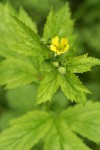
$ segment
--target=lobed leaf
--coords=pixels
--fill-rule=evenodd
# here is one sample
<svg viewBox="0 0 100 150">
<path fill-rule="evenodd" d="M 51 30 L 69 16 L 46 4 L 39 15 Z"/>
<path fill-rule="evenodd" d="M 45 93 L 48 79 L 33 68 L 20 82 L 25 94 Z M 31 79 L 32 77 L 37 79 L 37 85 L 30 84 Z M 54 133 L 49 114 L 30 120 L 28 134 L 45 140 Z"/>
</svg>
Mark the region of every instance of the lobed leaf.
<svg viewBox="0 0 100 150">
<path fill-rule="evenodd" d="M 15 28 L 15 24 L 13 23 L 11 18 L 10 15 L 10 14 L 17 15 L 17 14 L 13 7 L 8 3 L 4 5 L 1 3 L 0 4 L 0 55 L 4 56 L 5 57 L 9 57 L 16 56 L 16 52 L 9 48 L 9 46 L 13 41 L 17 41 L 17 36 Z M 9 41 L 8 39 L 9 36 Z"/>
<path fill-rule="evenodd" d="M 20 53 L 22 53 L 29 56 L 40 56 L 38 55 L 42 56 L 43 55 L 45 51 L 43 50 L 41 45 L 40 42 L 39 38 L 35 32 L 29 27 L 19 19 L 15 16 L 12 16 L 16 23 L 16 27 L 18 31 L 18 33 L 17 33 L 20 40 L 20 41 L 13 43 L 14 44 L 10 46 L 14 48 L 13 49 Z"/>
<path fill-rule="evenodd" d="M 73 133 L 67 125 L 64 120 L 60 120 L 58 117 L 55 122 L 54 123 L 54 124 L 51 129 L 48 133 L 48 135 L 45 140 L 45 143 L 44 150 L 81 150 L 79 149 L 84 150 L 92 150 L 89 147 L 84 144 L 82 140 Z"/>
<path fill-rule="evenodd" d="M 66 120 L 66 122 L 71 130 L 84 137 L 87 138 L 92 141 L 96 143 L 99 143 L 100 141 L 100 103 L 98 102 L 87 102 L 85 106 L 84 106 L 80 104 L 77 105 L 73 107 L 70 107 L 62 113 L 62 115 Z"/>
<path fill-rule="evenodd" d="M 87 53 L 86 55 L 85 53 L 84 55 L 71 58 L 67 59 L 66 61 L 67 65 L 66 63 L 66 68 L 73 73 L 82 73 L 87 71 L 91 71 L 91 67 L 98 65 L 100 65 L 100 60 L 92 57 L 88 57 Z"/>
<path fill-rule="evenodd" d="M 36 33 L 38 33 L 38 30 L 35 22 L 33 22 L 33 20 L 31 18 L 22 7 L 20 9 L 17 17 L 24 23 L 29 27 Z"/>
<path fill-rule="evenodd" d="M 23 150 L 21 149 L 30 150 L 41 138 L 44 142 L 44 150 L 73 150 L 81 149 L 84 150 L 91 150 L 84 142 L 82 138 L 83 137 L 85 137 L 92 141 L 97 143 L 100 142 L 100 105 L 97 101 L 96 103 L 92 102 L 87 102 L 85 106 L 78 104 L 76 106 L 72 106 L 65 110 L 59 114 L 58 112 L 50 112 L 38 111 L 40 110 L 33 111 L 19 118 L 12 121 L 11 123 L 12 127 L 11 128 L 4 131 L 0 136 L 0 149 L 5 150 L 5 149 L 10 150 Z M 81 137 L 77 135 L 77 134 L 81 135 Z M 96 124 L 96 129 L 95 127 Z"/>
<path fill-rule="evenodd" d="M 57 76 L 56 73 L 57 75 L 56 71 L 53 70 L 53 71 L 47 74 L 41 82 L 40 85 L 38 92 L 37 100 L 37 104 L 39 104 L 43 102 L 45 102 L 49 100 L 51 100 L 51 99 L 53 95 L 57 90 L 59 85 L 58 84 Z"/>
<path fill-rule="evenodd" d="M 9 129 L 4 131 L 1 135 L 0 140 L 0 149 L 5 150 L 20 150 L 24 149 L 25 150 L 29 150 L 42 138 L 43 138 L 48 131 L 51 125 L 51 121 L 49 116 L 50 115 L 45 112 L 41 111 L 33 111 L 24 116 L 19 118 L 12 122 L 13 125 L 14 126 Z"/>
<path fill-rule="evenodd" d="M 38 79 L 38 72 L 36 68 L 32 64 L 30 61 L 24 62 L 26 61 L 15 59 L 8 59 L 4 60 L 4 61 L 0 63 L 0 83 L 1 85 L 5 85 L 6 83 L 6 88 L 9 89 L 15 88 L 21 86 L 26 85 L 24 84 L 28 84 L 32 82 L 36 82 Z"/>
<path fill-rule="evenodd" d="M 63 37 L 67 37 L 71 43 L 72 39 L 74 39 L 73 32 L 73 27 L 74 23 L 72 19 L 71 20 L 71 15 L 68 4 L 65 5 L 65 6 L 60 9 L 57 13 L 54 13 L 52 9 L 51 11 L 47 19 L 47 20 L 46 24 L 44 28 L 44 32 L 43 36 L 47 41 L 50 38 L 51 39 L 58 35 L 58 36 Z"/>
<path fill-rule="evenodd" d="M 41 51 L 42 48 L 41 47 L 39 40 L 37 36 L 34 32 L 37 32 L 36 26 L 29 16 L 28 15 L 23 9 L 20 9 L 19 13 L 16 12 L 9 3 L 8 3 L 4 5 L 0 3 L 0 37 L 0 55 L 7 57 L 18 56 L 18 52 L 21 53 L 23 53 L 27 55 L 34 55 L 39 50 Z M 15 16 L 17 23 L 15 23 L 14 19 L 13 21 L 11 15 Z M 22 20 L 20 20 L 16 17 L 18 17 Z M 35 50 L 37 46 L 37 50 L 36 52 Z M 9 41 L 8 39 L 9 36 Z M 23 23 L 24 22 L 26 23 Z"/>
<path fill-rule="evenodd" d="M 70 73 L 66 73 L 68 74 L 64 76 L 59 76 L 59 83 L 61 87 L 61 89 L 63 92 L 67 97 L 69 99 L 72 101 L 79 102 L 81 102 L 85 103 L 86 101 L 86 94 L 84 93 L 89 93 L 88 89 L 83 85 L 76 75 Z"/>
</svg>

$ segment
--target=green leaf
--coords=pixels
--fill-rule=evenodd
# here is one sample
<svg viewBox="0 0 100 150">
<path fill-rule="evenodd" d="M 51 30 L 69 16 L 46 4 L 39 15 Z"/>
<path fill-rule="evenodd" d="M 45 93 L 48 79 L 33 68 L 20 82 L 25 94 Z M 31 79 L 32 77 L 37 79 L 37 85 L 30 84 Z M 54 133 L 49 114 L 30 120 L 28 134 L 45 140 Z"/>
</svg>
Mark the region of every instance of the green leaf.
<svg viewBox="0 0 100 150">
<path fill-rule="evenodd" d="M 16 52 L 9 48 L 9 46 L 13 41 L 17 41 L 17 37 L 16 39 L 17 36 L 15 28 L 15 26 L 14 21 L 13 23 L 10 15 L 10 14 L 15 15 L 17 15 L 16 11 L 14 10 L 12 6 L 8 3 L 4 5 L 1 3 L 0 4 L 0 55 L 1 55 L 5 57 L 11 57 L 17 54 L 16 53 Z M 8 39 L 9 36 L 9 41 Z"/>
<path fill-rule="evenodd" d="M 89 139 L 90 140 L 91 140 L 96 143 L 99 143 L 100 141 L 100 103 L 98 102 L 94 103 L 92 102 L 87 102 L 85 106 L 84 106 L 80 104 L 77 105 L 73 107 L 70 107 L 62 113 L 62 116 L 66 119 L 66 123 L 67 123 L 71 130 L 84 137 Z"/>
<path fill-rule="evenodd" d="M 6 88 L 9 89 L 14 88 L 25 85 L 26 84 L 28 84 L 32 82 L 37 82 L 38 78 L 38 73 L 36 69 L 32 64 L 32 63 L 29 62 L 31 61 L 26 61 L 14 59 L 13 58 L 11 59 L 7 59 L 2 62 L 1 61 L 0 68 L 0 83 L 1 85 L 5 85 L 6 83 Z"/>
<path fill-rule="evenodd" d="M 41 139 L 43 139 L 45 144 L 44 145 L 44 150 L 66 150 L 66 149 L 70 150 L 79 149 L 86 150 L 90 150 L 83 142 L 83 141 L 74 134 L 67 125 L 65 121 L 58 115 L 56 117 L 52 112 L 52 116 L 51 113 L 47 113 L 42 111 L 33 111 L 24 116 L 19 118 L 14 121 L 12 121 L 12 126 L 11 128 L 6 130 L 1 134 L 0 139 L 0 149 L 5 150 L 5 149 L 9 150 L 13 150 L 13 149 L 17 150 L 26 149 L 24 150 L 29 150 Z M 60 125 L 59 123 L 60 121 Z"/>
<path fill-rule="evenodd" d="M 100 103 L 96 102 L 96 103 L 91 102 L 87 102 L 85 106 L 78 104 L 75 106 L 70 107 L 62 112 L 58 113 L 59 112 L 50 112 L 48 113 L 43 111 L 39 111 L 39 110 L 31 112 L 11 122 L 12 126 L 11 128 L 6 130 L 2 133 L 1 132 L 0 141 L 0 149 L 5 150 L 23 150 L 21 149 L 29 150 L 36 144 L 38 143 L 40 139 L 44 142 L 44 150 L 81 150 L 79 149 L 86 150 L 91 150 L 84 142 L 81 137 L 84 137 L 85 137 L 92 141 L 97 143 L 100 142 Z M 76 135 L 78 134 L 82 136 L 80 137 L 81 136 Z"/>
<path fill-rule="evenodd" d="M 36 33 L 38 33 L 37 27 L 35 23 L 34 21 L 33 23 L 33 20 L 31 18 L 26 12 L 23 8 L 20 8 L 18 16 L 19 19 L 28 26 Z"/>
<path fill-rule="evenodd" d="M 38 93 L 37 100 L 37 104 L 39 104 L 43 102 L 45 102 L 51 99 L 53 95 L 57 90 L 60 86 L 61 88 L 61 89 L 64 94 L 67 98 L 73 102 L 74 101 L 78 103 L 83 102 L 81 103 L 85 103 L 86 101 L 86 94 L 91 92 L 89 92 L 89 91 L 82 83 L 76 75 L 71 73 L 67 73 L 66 75 L 63 75 L 59 73 L 55 70 L 56 71 L 52 70 L 52 72 L 49 72 L 41 82 Z"/>
<path fill-rule="evenodd" d="M 89 93 L 88 89 L 84 86 L 76 75 L 69 73 L 66 74 L 68 75 L 62 76 L 60 74 L 59 79 L 59 83 L 61 87 L 61 89 L 63 92 L 67 97 L 69 99 L 73 102 L 73 101 L 77 102 L 81 102 L 85 103 L 86 101 L 86 94 L 84 93 Z"/>
<path fill-rule="evenodd" d="M 67 37 L 70 41 L 72 40 L 74 36 L 72 35 L 73 33 L 73 26 L 74 24 L 72 18 L 71 20 L 71 15 L 68 4 L 65 5 L 65 6 L 60 9 L 57 13 L 54 13 L 52 9 L 51 11 L 47 19 L 47 20 L 46 24 L 44 28 L 44 32 L 43 36 L 47 41 L 50 38 L 51 39 L 56 36 L 59 35 L 57 36 L 63 37 Z"/>
<path fill-rule="evenodd" d="M 46 137 L 45 142 L 44 150 L 81 150 L 79 149 L 84 150 L 90 150 L 90 148 L 85 145 L 81 139 L 74 134 L 66 124 L 64 120 L 61 120 L 57 118 L 56 120 L 55 118 L 56 122 L 55 120 L 54 124 L 49 132 L 48 131 L 48 136 Z"/>
<path fill-rule="evenodd" d="M 71 58 L 70 58 L 66 60 L 66 64 L 67 70 L 71 71 L 73 73 L 82 73 L 87 71 L 91 71 L 91 67 L 98 65 L 100 65 L 100 60 L 92 57 L 88 57 L 87 53 L 86 55 L 85 53 L 84 55 Z"/>
<path fill-rule="evenodd" d="M 47 112 L 39 111 L 33 111 L 24 116 L 19 118 L 12 122 L 13 127 L 5 131 L 1 134 L 0 141 L 0 149 L 5 150 L 5 149 L 8 150 L 30 150 L 42 137 L 43 139 L 46 133 L 47 133 L 50 128 L 51 124 L 51 120 L 49 114 L 45 113 Z"/>
<path fill-rule="evenodd" d="M 57 72 L 54 70 L 51 71 L 53 72 L 49 72 L 49 73 L 45 75 L 44 79 L 41 81 L 40 86 L 38 92 L 37 100 L 37 104 L 39 104 L 43 102 L 45 102 L 49 100 L 51 100 L 51 99 L 53 95 L 56 91 L 57 90 L 59 85 L 58 86 Z"/>
<path fill-rule="evenodd" d="M 34 31 L 24 23 L 15 16 L 13 16 L 11 17 L 15 20 L 16 28 L 18 29 L 18 33 L 17 33 L 20 40 L 19 42 L 12 43 L 14 44 L 10 46 L 14 48 L 13 49 L 20 53 L 22 53 L 29 56 L 43 56 L 39 54 L 44 54 L 45 51 L 43 50 L 41 45 L 40 42 L 38 35 L 36 35 Z"/>
<path fill-rule="evenodd" d="M 59 31 L 55 31 L 58 29 L 54 27 L 54 23 L 56 22 L 56 17 L 52 9 L 47 19 L 46 25 L 45 25 L 44 29 L 44 33 L 43 37 L 48 40 L 50 37 L 51 39 L 55 36 L 57 35 L 55 34 Z"/>
<path fill-rule="evenodd" d="M 16 13 L 14 9 L 8 4 L 4 5 L 0 4 L 0 38 L 0 55 L 5 56 L 3 57 L 7 57 L 18 56 L 20 52 L 20 54 L 22 54 L 30 56 L 30 55 L 35 56 L 40 55 L 41 57 L 43 56 L 39 54 L 44 54 L 45 51 L 43 49 L 40 43 L 40 40 L 36 33 L 36 26 L 29 17 L 26 12 L 22 9 L 21 8 L 19 13 Z M 17 18 L 19 17 L 20 19 Z M 9 36 L 9 41 L 8 39 Z M 12 16 L 14 17 L 11 17 Z"/>
</svg>

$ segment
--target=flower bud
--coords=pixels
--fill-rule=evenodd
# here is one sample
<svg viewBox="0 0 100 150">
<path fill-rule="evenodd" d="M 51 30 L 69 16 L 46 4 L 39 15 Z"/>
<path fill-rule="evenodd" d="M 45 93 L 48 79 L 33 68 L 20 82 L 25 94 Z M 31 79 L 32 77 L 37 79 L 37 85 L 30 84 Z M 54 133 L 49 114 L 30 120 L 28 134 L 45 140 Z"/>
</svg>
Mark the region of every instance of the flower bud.
<svg viewBox="0 0 100 150">
<path fill-rule="evenodd" d="M 60 63 L 56 62 L 51 63 L 53 64 L 53 66 L 57 68 L 58 66 L 59 68 L 59 64 Z"/>
<path fill-rule="evenodd" d="M 59 67 L 58 70 L 60 74 L 64 75 L 66 72 L 66 68 L 64 67 Z"/>
</svg>

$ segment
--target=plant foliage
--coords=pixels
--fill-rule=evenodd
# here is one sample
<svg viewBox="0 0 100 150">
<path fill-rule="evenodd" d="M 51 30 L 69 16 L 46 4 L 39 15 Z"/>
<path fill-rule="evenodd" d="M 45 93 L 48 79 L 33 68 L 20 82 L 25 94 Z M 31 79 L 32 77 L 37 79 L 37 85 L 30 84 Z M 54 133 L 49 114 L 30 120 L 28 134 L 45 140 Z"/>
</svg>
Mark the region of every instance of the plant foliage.
<svg viewBox="0 0 100 150">
<path fill-rule="evenodd" d="M 0 6 L 5 15 L 2 19 L 1 25 L 2 25 L 0 33 L 2 35 L 2 39 L 0 41 L 0 45 L 2 50 L 0 51 L 2 56 L 7 58 L 1 62 L 0 69 L 0 81 L 1 85 L 6 85 L 7 88 L 15 88 L 22 85 L 34 82 L 39 80 L 40 72 L 41 70 L 41 76 L 42 80 L 39 89 L 37 99 L 37 103 L 41 103 L 51 99 L 56 90 L 60 87 L 63 92 L 71 101 L 82 102 L 86 102 L 86 95 L 89 91 L 86 89 L 78 78 L 74 73 L 82 73 L 88 71 L 90 71 L 91 67 L 100 64 L 100 60 L 90 57 L 88 57 L 87 54 L 80 56 L 75 56 L 75 52 L 74 45 L 75 41 L 74 30 L 73 24 L 74 24 L 73 20 L 71 19 L 71 15 L 68 4 L 63 7 L 56 14 L 52 9 L 48 17 L 46 24 L 44 28 L 43 38 L 42 39 L 36 34 L 37 30 L 35 25 L 25 11 L 21 7 L 19 13 L 15 12 L 12 7 L 8 4 L 4 5 L 0 4 Z M 60 37 L 67 37 L 69 41 L 70 45 L 70 50 L 66 53 L 61 56 L 53 56 L 53 53 L 51 52 L 48 44 L 52 38 L 57 35 Z M 36 60 L 40 65 L 40 71 L 36 69 L 36 65 L 32 62 Z M 54 67 L 54 61 L 58 63 L 58 67 Z M 10 35 L 9 40 L 7 42 L 7 36 Z M 5 30 L 6 25 L 9 27 Z M 14 58 L 8 58 L 12 56 Z"/>
<path fill-rule="evenodd" d="M 79 51 L 76 47 L 76 35 L 74 29 L 74 22 L 72 18 L 68 3 L 57 11 L 51 10 L 47 18 L 47 20 L 44 26 L 43 33 L 41 37 L 39 36 L 36 24 L 29 16 L 23 8 L 21 8 L 17 11 L 8 3 L 4 4 L 0 3 L 0 57 L 3 57 L 0 61 L 0 85 L 5 86 L 6 89 L 12 89 L 19 88 L 19 93 L 24 90 L 27 96 L 21 99 L 22 94 L 18 97 L 16 96 L 16 92 L 8 92 L 8 102 L 11 108 L 14 108 L 22 113 L 34 108 L 29 101 L 23 104 L 26 100 L 31 97 L 30 101 L 32 102 L 32 90 L 37 96 L 36 101 L 34 100 L 33 104 L 36 106 L 34 110 L 21 117 L 12 121 L 11 124 L 12 126 L 8 129 L 1 133 L 0 140 L 0 150 L 29 150 L 34 149 L 34 146 L 39 143 L 42 143 L 44 150 L 91 150 L 91 148 L 87 146 L 84 139 L 87 139 L 93 142 L 98 144 L 100 141 L 100 103 L 96 102 L 86 102 L 87 98 L 87 94 L 90 93 L 86 86 L 81 82 L 78 76 L 83 73 L 91 70 L 92 66 L 100 65 L 100 60 L 96 58 L 88 56 L 88 54 L 78 55 Z M 68 42 L 69 47 L 68 51 L 58 56 L 54 51 L 51 51 L 50 46 L 53 42 L 52 41 L 55 37 L 59 37 L 59 39 L 66 39 L 66 44 Z M 48 102 L 48 108 L 45 104 L 43 108 L 42 103 L 46 103 L 47 101 L 51 101 L 53 95 L 58 91 L 62 91 L 64 95 L 62 99 L 61 106 L 57 105 L 58 109 L 57 111 L 52 111 L 50 108 L 52 104 Z M 81 104 L 77 104 L 66 109 L 67 103 L 65 105 L 65 97 L 72 102 L 81 103 L 85 104 L 85 106 Z M 16 115 L 9 111 L 9 118 L 12 118 Z M 18 105 L 13 101 L 15 95 Z M 62 93 L 58 94 L 59 95 L 53 96 L 58 98 Z M 29 85 L 25 88 L 21 87 L 21 86 Z M 36 90 L 38 85 L 38 93 Z M 65 109 L 62 111 L 61 111 L 63 107 Z M 38 106 L 36 104 L 42 104 Z"/>
<path fill-rule="evenodd" d="M 17 119 L 16 119 L 11 122 L 12 126 L 12 127 L 6 130 L 1 134 L 0 143 L 0 149 L 5 150 L 5 149 L 10 150 L 23 150 L 21 149 L 29 150 L 38 142 L 39 142 L 41 138 L 44 142 L 44 150 L 56 150 L 54 149 L 63 150 L 67 150 L 65 149 L 71 150 L 75 150 L 79 149 L 86 150 L 90 150 L 90 148 L 84 143 L 83 139 L 79 137 L 76 133 L 93 141 L 94 142 L 99 143 L 100 141 L 99 136 L 100 138 L 100 105 L 99 103 L 87 102 L 86 106 L 85 107 L 80 104 L 75 105 L 77 106 L 70 107 L 66 110 L 59 114 L 59 113 L 55 114 L 52 112 L 46 112 L 37 110 L 35 111 L 30 112 L 27 114 Z"/>
</svg>

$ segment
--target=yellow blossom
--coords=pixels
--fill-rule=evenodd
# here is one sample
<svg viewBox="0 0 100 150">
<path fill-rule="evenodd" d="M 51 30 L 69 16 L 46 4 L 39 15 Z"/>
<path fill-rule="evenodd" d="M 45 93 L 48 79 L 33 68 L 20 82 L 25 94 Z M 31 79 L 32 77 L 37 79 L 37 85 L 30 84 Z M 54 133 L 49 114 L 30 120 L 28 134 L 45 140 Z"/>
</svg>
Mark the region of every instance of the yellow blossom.
<svg viewBox="0 0 100 150">
<path fill-rule="evenodd" d="M 50 45 L 50 49 L 56 53 L 58 55 L 62 54 L 63 53 L 64 53 L 69 50 L 69 44 L 67 38 L 61 38 L 60 42 L 59 39 L 59 38 L 57 35 L 56 37 L 52 39 L 52 44 Z"/>
</svg>

